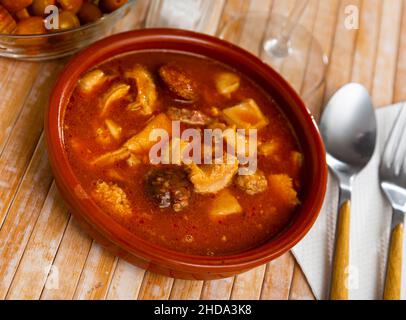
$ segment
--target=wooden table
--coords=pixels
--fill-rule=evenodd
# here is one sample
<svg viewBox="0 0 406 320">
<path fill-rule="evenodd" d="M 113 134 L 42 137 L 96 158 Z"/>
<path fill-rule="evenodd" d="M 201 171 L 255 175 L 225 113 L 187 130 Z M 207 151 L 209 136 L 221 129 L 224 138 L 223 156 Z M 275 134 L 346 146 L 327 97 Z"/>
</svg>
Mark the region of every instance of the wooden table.
<svg viewBox="0 0 406 320">
<path fill-rule="evenodd" d="M 20 62 L 0 58 L 0 278 L 0 298 L 7 299 L 213 299 L 314 299 L 313 295 L 301 270 L 290 253 L 277 260 L 234 278 L 207 282 L 175 280 L 141 270 L 112 255 L 83 233 L 64 206 L 53 181 L 45 150 L 43 132 L 43 120 L 51 87 L 65 60 L 40 63 Z M 371 92 L 376 106 L 381 106 L 406 99 L 406 0 L 311 0 L 311 4 L 302 21 L 320 42 L 330 61 L 326 82 L 322 89 L 322 96 L 324 100 L 342 85 L 350 81 L 362 82 Z M 293 5 L 293 0 L 214 0 L 210 21 L 203 31 L 214 34 L 235 14 L 244 14 L 250 10 L 273 11 L 286 14 Z M 356 4 L 360 11 L 360 30 L 345 29 L 345 7 Z M 310 106 L 315 115 L 319 114 L 321 101 Z M 149 1 L 140 1 L 139 5 L 147 6 Z"/>
</svg>

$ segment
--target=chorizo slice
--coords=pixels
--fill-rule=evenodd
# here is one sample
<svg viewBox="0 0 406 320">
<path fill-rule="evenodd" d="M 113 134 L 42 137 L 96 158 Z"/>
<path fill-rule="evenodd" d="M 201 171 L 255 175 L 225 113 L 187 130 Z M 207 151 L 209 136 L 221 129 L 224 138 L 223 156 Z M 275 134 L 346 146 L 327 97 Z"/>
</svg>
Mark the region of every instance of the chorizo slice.
<svg viewBox="0 0 406 320">
<path fill-rule="evenodd" d="M 176 65 L 172 64 L 167 64 L 160 67 L 159 72 L 161 78 L 171 92 L 181 99 L 188 101 L 194 101 L 198 99 L 197 85 L 193 79 L 182 69 Z"/>
</svg>

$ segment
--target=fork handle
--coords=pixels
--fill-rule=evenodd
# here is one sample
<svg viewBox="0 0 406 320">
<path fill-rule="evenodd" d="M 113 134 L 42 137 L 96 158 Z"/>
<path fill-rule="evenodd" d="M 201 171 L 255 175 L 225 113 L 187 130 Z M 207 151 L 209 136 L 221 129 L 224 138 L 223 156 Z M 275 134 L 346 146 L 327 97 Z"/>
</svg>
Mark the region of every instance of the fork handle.
<svg viewBox="0 0 406 320">
<path fill-rule="evenodd" d="M 394 228 L 392 232 L 389 253 L 384 293 L 384 300 L 400 300 L 401 296 L 401 281 L 402 259 L 403 235 L 403 223 L 400 223 Z"/>
<path fill-rule="evenodd" d="M 346 200 L 339 209 L 338 222 L 336 236 L 335 250 L 334 254 L 333 267 L 330 295 L 331 300 L 348 300 L 348 277 L 349 255 L 350 224 L 350 201 Z"/>
</svg>

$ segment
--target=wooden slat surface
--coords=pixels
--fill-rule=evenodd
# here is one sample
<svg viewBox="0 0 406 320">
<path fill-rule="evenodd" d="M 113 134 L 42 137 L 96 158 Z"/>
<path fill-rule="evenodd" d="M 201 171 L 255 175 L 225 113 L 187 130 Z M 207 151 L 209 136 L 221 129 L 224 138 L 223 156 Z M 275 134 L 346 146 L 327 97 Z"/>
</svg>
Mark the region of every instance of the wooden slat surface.
<svg viewBox="0 0 406 320">
<path fill-rule="evenodd" d="M 276 260 L 236 277 L 214 281 L 194 281 L 176 280 L 147 272 L 112 255 L 85 234 L 66 210 L 55 185 L 48 165 L 43 136 L 43 120 L 50 89 L 66 60 L 36 63 L 0 59 L 0 163 L 0 299 L 315 299 L 301 270 L 292 255 L 288 253 Z M 406 0 L 310 0 L 310 4 L 301 21 L 317 39 L 330 61 L 325 82 L 308 103 L 315 116 L 319 115 L 323 102 L 340 86 L 350 81 L 362 82 L 372 93 L 374 103 L 377 107 L 406 99 Z M 222 0 L 213 2 L 210 19 L 203 32 L 219 35 L 223 27 L 237 16 L 244 16 L 253 11 L 267 13 L 276 12 L 285 16 L 294 4 L 295 0 Z M 258 42 L 263 38 L 267 23 L 259 21 L 254 26 L 238 25 L 231 40 L 257 54 L 259 50 Z M 350 30 L 345 28 L 346 8 L 350 5 L 356 5 L 360 12 L 360 29 Z M 302 71 L 292 75 L 293 86 L 304 91 L 309 84 L 302 81 L 306 63 Z M 145 12 L 149 4 L 146 0 L 139 0 L 140 12 Z M 307 68 L 311 67 L 314 62 L 309 56 Z M 247 31 L 253 27 L 257 28 L 255 35 Z"/>
</svg>

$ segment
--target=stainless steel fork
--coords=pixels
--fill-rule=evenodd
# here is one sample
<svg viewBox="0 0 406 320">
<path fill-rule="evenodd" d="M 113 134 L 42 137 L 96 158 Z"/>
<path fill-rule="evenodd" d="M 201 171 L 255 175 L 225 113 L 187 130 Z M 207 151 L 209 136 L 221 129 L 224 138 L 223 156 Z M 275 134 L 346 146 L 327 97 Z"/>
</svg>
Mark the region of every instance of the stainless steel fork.
<svg viewBox="0 0 406 320">
<path fill-rule="evenodd" d="M 406 104 L 402 106 L 391 133 L 387 141 L 380 165 L 379 176 L 381 187 L 388 199 L 393 209 L 390 246 L 388 258 L 385 284 L 384 295 L 384 300 L 399 300 L 401 293 L 402 248 L 403 238 L 403 233 L 406 209 Z"/>
</svg>

